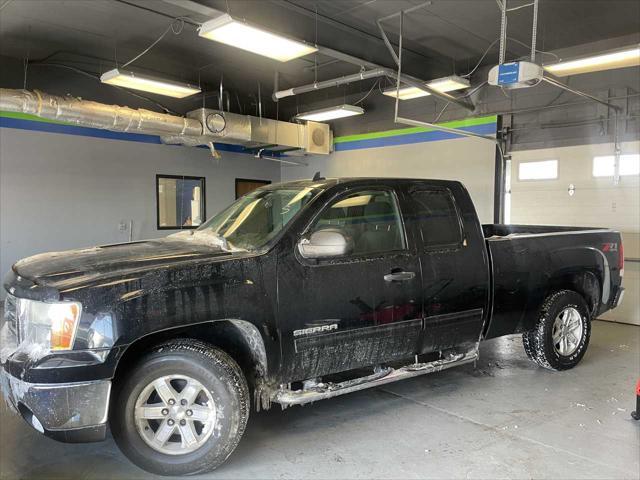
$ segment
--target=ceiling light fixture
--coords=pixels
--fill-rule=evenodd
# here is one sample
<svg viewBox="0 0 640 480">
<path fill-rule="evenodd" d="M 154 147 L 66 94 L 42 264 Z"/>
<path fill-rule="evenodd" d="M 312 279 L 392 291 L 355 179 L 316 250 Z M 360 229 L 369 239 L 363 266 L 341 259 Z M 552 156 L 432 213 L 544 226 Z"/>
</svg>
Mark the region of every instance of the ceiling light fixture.
<svg viewBox="0 0 640 480">
<path fill-rule="evenodd" d="M 102 83 L 163 95 L 178 98 L 183 98 L 201 92 L 201 88 L 188 84 L 159 78 L 151 76 L 118 69 L 116 68 L 101 75 L 100 79 Z"/>
<path fill-rule="evenodd" d="M 200 27 L 199 36 L 231 46 L 284 62 L 316 52 L 318 49 L 314 46 L 273 33 L 258 27 L 252 26 L 243 21 L 235 19 L 226 13 L 206 22 Z"/>
<path fill-rule="evenodd" d="M 630 47 L 577 59 L 560 62 L 544 66 L 545 70 L 559 77 L 600 71 L 628 67 L 636 66 L 640 65 L 640 45 L 636 45 Z"/>
<path fill-rule="evenodd" d="M 431 88 L 440 92 L 447 92 L 469 88 L 470 84 L 469 80 L 456 75 L 445 77 L 429 81 L 426 85 Z M 415 87 L 401 87 L 399 90 L 399 100 L 407 100 L 431 95 L 430 93 Z M 396 96 L 396 88 L 394 87 L 383 90 L 383 94 L 395 98 Z"/>
<path fill-rule="evenodd" d="M 320 122 L 364 114 L 364 108 L 346 104 L 338 106 L 315 110 L 296 115 L 296 118 L 300 120 L 304 120 Z"/>
</svg>

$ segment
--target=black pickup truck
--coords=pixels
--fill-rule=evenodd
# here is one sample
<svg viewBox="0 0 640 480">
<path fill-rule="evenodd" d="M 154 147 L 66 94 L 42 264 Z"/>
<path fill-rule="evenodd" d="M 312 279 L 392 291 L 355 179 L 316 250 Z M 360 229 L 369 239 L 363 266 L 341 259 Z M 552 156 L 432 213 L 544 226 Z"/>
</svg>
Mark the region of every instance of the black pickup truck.
<svg viewBox="0 0 640 480">
<path fill-rule="evenodd" d="M 109 424 L 116 442 L 131 460 L 148 471 L 167 475 L 199 473 L 216 468 L 231 454 L 243 434 L 252 404 L 255 409 L 302 404 L 471 362 L 477 358 L 479 341 L 521 332 L 526 354 L 541 367 L 557 371 L 574 367 L 584 355 L 589 342 L 591 319 L 619 304 L 622 296 L 623 255 L 620 234 L 608 229 L 480 224 L 468 192 L 460 182 L 404 179 L 317 179 L 266 186 L 246 195 L 198 228 L 159 239 L 37 255 L 17 262 L 4 280 L 6 298 L 1 340 L 3 394 L 30 425 L 51 438 L 69 442 L 102 440 Z"/>
</svg>

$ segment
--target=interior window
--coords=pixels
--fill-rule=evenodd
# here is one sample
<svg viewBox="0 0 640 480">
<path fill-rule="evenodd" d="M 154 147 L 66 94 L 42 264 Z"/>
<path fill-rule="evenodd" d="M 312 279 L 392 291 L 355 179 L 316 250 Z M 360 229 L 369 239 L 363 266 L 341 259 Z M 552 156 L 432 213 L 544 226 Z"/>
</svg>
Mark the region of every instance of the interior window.
<svg viewBox="0 0 640 480">
<path fill-rule="evenodd" d="M 353 246 L 352 255 L 363 255 L 404 249 L 406 244 L 400 215 L 395 196 L 390 190 L 368 190 L 355 192 L 341 198 L 328 206 L 316 221 L 313 231 L 330 228 L 339 229 L 347 238 Z"/>
<path fill-rule="evenodd" d="M 205 215 L 205 178 L 197 177 L 162 175 L 156 175 L 157 229 L 194 229 L 203 223 Z"/>
<path fill-rule="evenodd" d="M 462 242 L 462 234 L 458 215 L 455 205 L 453 197 L 448 190 L 420 190 L 410 193 L 413 199 L 416 211 L 408 217 L 407 222 L 417 222 L 419 228 L 425 245 L 429 247 L 458 244 Z"/>
</svg>

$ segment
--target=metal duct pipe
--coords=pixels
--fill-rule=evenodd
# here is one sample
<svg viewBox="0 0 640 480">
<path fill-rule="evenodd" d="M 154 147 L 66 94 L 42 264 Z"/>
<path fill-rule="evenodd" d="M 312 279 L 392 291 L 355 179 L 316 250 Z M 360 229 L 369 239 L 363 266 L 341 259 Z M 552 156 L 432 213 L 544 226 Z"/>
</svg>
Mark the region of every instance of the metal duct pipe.
<svg viewBox="0 0 640 480">
<path fill-rule="evenodd" d="M 0 111 L 6 111 L 30 114 L 43 118 L 60 121 L 86 127 L 102 129 L 113 131 L 139 133 L 157 135 L 198 136 L 203 134 L 202 124 L 196 119 L 181 117 L 144 110 L 105 104 L 80 99 L 73 97 L 60 97 L 37 91 L 18 90 L 0 88 Z"/>
<path fill-rule="evenodd" d="M 277 101 L 284 98 L 314 91 L 343 85 L 359 81 L 385 76 L 397 82 L 398 77 L 397 71 L 383 67 L 363 71 L 358 73 L 323 81 L 274 92 L 272 100 Z M 426 92 L 449 102 L 454 103 L 468 110 L 472 111 L 476 108 L 470 101 L 452 96 L 447 93 L 435 90 L 425 85 L 425 82 L 409 75 L 401 74 L 400 79 L 401 83 L 420 89 Z"/>
<path fill-rule="evenodd" d="M 378 77 L 385 76 L 389 73 L 389 70 L 385 68 L 379 68 L 371 70 L 367 70 L 357 73 L 329 80 L 314 83 L 275 92 L 273 96 L 274 101 L 287 97 L 310 92 L 312 91 L 335 87 L 346 84 Z"/>
</svg>

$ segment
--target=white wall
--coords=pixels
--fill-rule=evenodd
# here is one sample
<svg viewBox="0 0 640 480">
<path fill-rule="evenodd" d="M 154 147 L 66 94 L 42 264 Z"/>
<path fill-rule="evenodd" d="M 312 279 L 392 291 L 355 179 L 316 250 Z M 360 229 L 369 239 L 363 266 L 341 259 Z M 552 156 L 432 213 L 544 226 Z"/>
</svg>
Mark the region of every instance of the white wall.
<svg viewBox="0 0 640 480">
<path fill-rule="evenodd" d="M 592 162 L 594 156 L 612 155 L 614 150 L 613 143 L 588 145 L 513 152 L 511 183 L 511 224 L 575 225 L 613 228 L 622 232 L 625 257 L 631 259 L 640 259 L 640 176 L 621 177 L 619 185 L 614 185 L 612 178 L 592 176 Z M 628 261 L 625 266 L 624 286 L 626 290 L 624 302 L 620 308 L 606 314 L 603 318 L 628 323 L 640 324 L 640 263 Z M 518 181 L 518 166 L 521 162 L 558 159 L 558 176 L 557 180 Z M 622 154 L 639 153 L 640 142 L 627 142 L 622 144 Z M 576 186 L 574 196 L 568 195 L 569 184 Z"/>
<path fill-rule="evenodd" d="M 204 176 L 206 180 L 206 207 L 207 219 L 235 200 L 235 177 L 280 181 L 280 168 L 278 163 L 255 159 L 249 155 L 223 152 L 220 161 L 212 159 L 207 149 L 171 146 L 6 128 L 0 128 L 0 272 L 2 277 L 16 260 L 36 253 L 126 241 L 130 234 L 119 230 L 119 222 L 133 220 L 133 239 L 139 239 L 163 236 L 173 232 L 156 230 L 156 201 L 155 190 L 156 174 Z"/>
<path fill-rule="evenodd" d="M 482 223 L 493 223 L 493 194 L 495 159 L 495 146 L 491 142 L 469 138 L 454 139 L 365 149 L 338 151 L 326 157 L 314 157 L 306 159 L 308 166 L 296 166 L 282 165 L 282 181 L 310 178 L 319 170 L 324 177 L 373 177 L 377 176 L 459 180 L 463 182 L 471 194 Z"/>
</svg>

